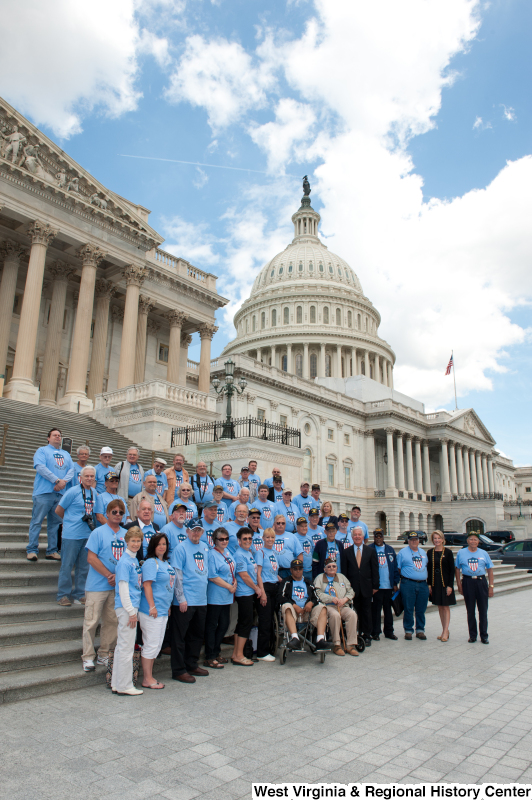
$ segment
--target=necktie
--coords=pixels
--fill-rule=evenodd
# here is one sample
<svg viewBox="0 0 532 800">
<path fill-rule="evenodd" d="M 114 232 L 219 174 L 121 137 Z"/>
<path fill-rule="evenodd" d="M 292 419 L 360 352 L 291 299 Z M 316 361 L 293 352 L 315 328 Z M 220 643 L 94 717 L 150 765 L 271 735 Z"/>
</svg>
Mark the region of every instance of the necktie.
<svg viewBox="0 0 532 800">
<path fill-rule="evenodd" d="M 357 548 L 356 558 L 357 564 L 357 565 L 360 569 L 361 561 L 361 549 L 359 548 Z"/>
</svg>

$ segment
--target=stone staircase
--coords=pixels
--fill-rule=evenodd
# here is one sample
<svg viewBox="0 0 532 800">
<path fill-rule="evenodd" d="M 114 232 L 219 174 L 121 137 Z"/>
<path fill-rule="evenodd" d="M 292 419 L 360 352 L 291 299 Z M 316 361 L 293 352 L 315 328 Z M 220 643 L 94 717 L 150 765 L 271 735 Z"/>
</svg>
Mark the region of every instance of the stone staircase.
<svg viewBox="0 0 532 800">
<path fill-rule="evenodd" d="M 0 703 L 64 691 L 103 682 L 103 667 L 92 673 L 83 673 L 81 669 L 81 635 L 84 606 L 59 607 L 55 601 L 59 563 L 44 560 L 46 545 L 46 522 L 44 522 L 39 545 L 39 562 L 31 563 L 26 560 L 26 548 L 32 509 L 32 490 L 35 473 L 33 466 L 33 454 L 38 447 L 46 443 L 46 434 L 53 425 L 59 426 L 64 436 L 72 438 L 74 461 L 76 447 L 88 443 L 92 454 L 89 463 L 95 465 L 99 460 L 99 450 L 106 445 L 111 446 L 114 452 L 113 464 L 124 459 L 128 448 L 135 443 L 87 416 L 21 403 L 0 398 L 0 436 L 6 423 L 8 427 L 5 466 L 0 466 Z M 151 467 L 152 452 L 141 447 L 139 460 L 146 470 Z M 168 453 L 157 453 L 169 461 Z"/>
</svg>

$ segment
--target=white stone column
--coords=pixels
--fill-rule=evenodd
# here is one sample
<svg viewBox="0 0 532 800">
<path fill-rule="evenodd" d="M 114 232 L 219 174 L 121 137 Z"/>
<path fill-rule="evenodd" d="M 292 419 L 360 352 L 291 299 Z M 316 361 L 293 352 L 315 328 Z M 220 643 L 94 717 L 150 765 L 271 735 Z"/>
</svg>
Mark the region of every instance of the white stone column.
<svg viewBox="0 0 532 800">
<path fill-rule="evenodd" d="M 10 240 L 5 240 L 0 246 L 0 257 L 3 261 L 3 268 L 0 286 L 0 397 L 2 396 L 6 370 L 7 356 L 10 338 L 19 265 L 21 257 L 27 253 L 27 248 L 17 242 Z"/>
<path fill-rule="evenodd" d="M 53 286 L 47 333 L 40 386 L 40 405 L 55 407 L 58 378 L 58 372 L 61 348 L 65 305 L 68 283 L 70 277 L 74 271 L 71 266 L 62 262 L 57 262 L 48 269 L 53 279 Z"/>
<path fill-rule="evenodd" d="M 365 377 L 370 378 L 370 368 L 369 351 L 365 349 L 364 353 L 365 371 Z"/>
<path fill-rule="evenodd" d="M 381 379 L 381 375 L 380 371 L 381 367 L 381 357 L 377 354 L 375 354 L 374 368 L 375 370 L 375 380 L 380 383 L 382 382 Z"/>
<path fill-rule="evenodd" d="M 458 493 L 462 495 L 466 493 L 465 487 L 463 465 L 463 453 L 461 445 L 456 445 L 456 459 L 457 471 Z"/>
<path fill-rule="evenodd" d="M 4 392 L 5 396 L 11 399 L 34 404 L 38 403 L 39 397 L 39 391 L 33 382 L 33 376 L 43 281 L 47 248 L 50 243 L 57 234 L 57 230 L 53 229 L 49 225 L 36 220 L 27 230 L 32 242 L 20 317 L 12 377 Z M 12 306 L 9 315 L 10 323 L 12 316 Z"/>
<path fill-rule="evenodd" d="M 426 494 L 430 496 L 432 495 L 431 479 L 430 470 L 430 465 L 429 444 L 428 440 L 423 440 L 423 481 L 425 495 Z"/>
<path fill-rule="evenodd" d="M 488 474 L 489 492 L 495 494 L 496 490 L 493 472 L 493 461 L 491 456 L 488 456 L 487 461 Z"/>
<path fill-rule="evenodd" d="M 271 366 L 273 367 L 277 367 L 276 360 L 276 347 L 275 345 L 271 345 Z"/>
<path fill-rule="evenodd" d="M 470 496 L 472 492 L 471 481 L 470 466 L 469 453 L 469 449 L 467 446 L 463 446 L 463 457 L 464 477 L 464 481 L 465 493 Z"/>
<path fill-rule="evenodd" d="M 478 487 L 476 471 L 475 458 L 475 451 L 471 449 L 469 452 L 470 472 L 471 478 L 471 491 L 474 495 L 478 493 Z"/>
<path fill-rule="evenodd" d="M 388 384 L 389 388 L 393 389 L 393 366 L 392 362 L 389 362 L 388 379 Z"/>
<path fill-rule="evenodd" d="M 145 376 L 146 347 L 147 331 L 147 322 L 149 313 L 153 308 L 152 300 L 150 298 L 140 295 L 139 298 L 138 310 L 137 329 L 135 349 L 135 358 L 134 381 L 135 384 L 143 383 Z"/>
<path fill-rule="evenodd" d="M 336 378 L 342 378 L 342 365 L 341 361 L 342 355 L 342 345 L 336 345 Z"/>
<path fill-rule="evenodd" d="M 289 374 L 293 374 L 292 359 L 292 346 L 289 342 L 287 345 L 287 352 L 286 356 L 287 360 L 287 373 Z"/>
<path fill-rule="evenodd" d="M 67 390 L 65 394 L 58 404 L 64 410 L 81 413 L 92 410 L 93 404 L 86 394 L 87 376 L 90 346 L 90 339 L 97 267 L 104 256 L 103 252 L 96 246 L 89 243 L 79 249 L 79 255 L 82 261 L 82 273 L 76 312 L 76 318 L 71 348 Z"/>
<path fill-rule="evenodd" d="M 218 329 L 215 325 L 206 323 L 199 327 L 199 331 L 201 342 L 198 388 L 200 392 L 208 393 L 210 389 L 210 374 L 211 352 L 211 343 L 214 335 Z"/>
<path fill-rule="evenodd" d="M 489 485 L 489 479 L 487 465 L 487 455 L 483 452 L 481 456 L 482 464 L 482 470 L 484 490 L 485 494 L 490 492 Z"/>
<path fill-rule="evenodd" d="M 416 436 L 414 440 L 415 448 L 415 491 L 420 494 L 423 492 L 422 468 L 421 449 L 421 440 Z"/>
<path fill-rule="evenodd" d="M 449 466 L 448 459 L 448 446 L 447 448 L 448 439 L 444 438 L 440 439 L 441 447 L 441 462 L 443 474 L 442 477 L 442 494 L 450 494 Z"/>
<path fill-rule="evenodd" d="M 364 432 L 365 440 L 366 470 L 366 486 L 370 492 L 375 490 L 376 486 L 376 472 L 375 451 L 374 430 L 368 430 Z"/>
<path fill-rule="evenodd" d="M 450 486 L 452 494 L 457 494 L 458 492 L 457 474 L 456 467 L 456 457 L 455 446 L 454 442 L 449 442 L 449 451 L 450 473 Z"/>
<path fill-rule="evenodd" d="M 325 344 L 321 343 L 320 346 L 319 366 L 318 377 L 325 377 Z"/>
<path fill-rule="evenodd" d="M 357 353 L 356 348 L 351 348 L 351 376 L 355 376 L 358 374 L 357 367 L 358 369 L 357 360 Z"/>
<path fill-rule="evenodd" d="M 399 431 L 396 435 L 397 461 L 397 486 L 398 490 L 404 490 L 405 488 L 404 457 L 403 450 L 403 433 Z"/>
<path fill-rule="evenodd" d="M 481 455 L 479 451 L 475 451 L 475 460 L 477 481 L 477 485 L 479 494 L 484 494 L 484 487 L 482 471 L 481 459 Z"/>
<path fill-rule="evenodd" d="M 309 344 L 304 342 L 303 363 L 303 377 L 309 379 Z M 324 355 L 324 346 L 322 345 L 323 352 Z M 323 359 L 325 358 L 323 354 Z"/>
<path fill-rule="evenodd" d="M 414 480 L 413 465 L 412 442 L 412 434 L 406 434 L 406 477 L 407 489 L 410 493 L 414 491 Z"/>
<path fill-rule="evenodd" d="M 181 332 L 182 326 L 187 319 L 187 315 L 181 311 L 174 309 L 166 314 L 170 324 L 169 351 L 167 371 L 167 381 L 174 384 L 178 384 L 179 380 L 180 368 Z"/>
<path fill-rule="evenodd" d="M 133 385 L 135 372 L 135 348 L 137 336 L 138 312 L 140 290 L 145 278 L 145 269 L 131 264 L 122 271 L 126 282 L 126 294 L 119 365 L 117 387 L 118 389 Z"/>
<path fill-rule="evenodd" d="M 192 342 L 192 335 L 186 334 L 182 330 L 180 340 L 181 348 L 180 352 L 179 369 L 179 377 L 178 384 L 185 387 L 187 382 L 188 362 L 188 351 L 189 347 Z M 198 376 L 199 378 L 199 371 Z"/>
<path fill-rule="evenodd" d="M 88 398 L 94 402 L 95 396 L 103 392 L 103 386 L 107 348 L 107 342 L 109 322 L 109 309 L 110 301 L 116 291 L 116 285 L 104 279 L 97 279 L 95 286 L 95 295 L 96 299 L 95 320 L 87 394 Z"/>
<path fill-rule="evenodd" d="M 387 456 L 388 460 L 387 469 L 387 488 L 395 490 L 395 478 L 394 455 L 394 428 L 386 428 L 387 440 Z"/>
</svg>

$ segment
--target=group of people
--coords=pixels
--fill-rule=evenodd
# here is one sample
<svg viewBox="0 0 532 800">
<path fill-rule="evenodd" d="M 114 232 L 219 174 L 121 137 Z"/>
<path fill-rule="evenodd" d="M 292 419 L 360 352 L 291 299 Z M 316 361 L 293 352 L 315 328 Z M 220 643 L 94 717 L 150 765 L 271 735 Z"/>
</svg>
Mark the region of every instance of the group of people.
<svg viewBox="0 0 532 800">
<path fill-rule="evenodd" d="M 46 516 L 48 540 L 45 558 L 61 561 L 57 597 L 60 606 L 85 605 L 82 661 L 85 672 L 109 664 L 109 653 L 114 650 L 111 688 L 116 694 L 142 694 L 132 683 L 133 649 L 142 642 L 143 688 L 161 689 L 165 686 L 153 677 L 153 663 L 162 650 L 171 654 L 172 678 L 188 684 L 229 662 L 221 653 L 222 640 L 233 637 L 232 665 L 249 667 L 258 661 L 274 661 L 273 616 L 279 611 L 285 624 L 290 650 L 301 649 L 297 623 L 309 621 L 315 630 L 315 649 L 331 648 L 337 656 L 356 655 L 359 635 L 367 647 L 380 639 L 382 616 L 385 639 L 395 640 L 392 605 L 399 591 L 404 605 L 404 639 L 425 639 L 425 612 L 429 598 L 440 610 L 443 643 L 449 639 L 450 606 L 455 604 L 454 579 L 467 604 L 470 642 L 477 640 L 475 609 L 478 605 L 481 641 L 487 643 L 487 600 L 493 593 L 493 566 L 475 534 L 469 535 L 467 548 L 454 559 L 440 531 L 432 533 L 433 548 L 427 553 L 419 548 L 418 534 L 410 533 L 407 546 L 398 553 L 384 539 L 383 530 L 374 530 L 372 544 L 359 505 L 335 517 L 331 503 L 320 499 L 320 485 L 303 482 L 297 497 L 285 486 L 278 468 L 262 483 L 253 460 L 233 479 L 231 464 L 223 465 L 220 478 L 209 477 L 206 463 L 198 462 L 195 474 L 189 477 L 182 454 L 175 454 L 171 468 L 159 457 L 145 473 L 135 447 L 129 449 L 125 460 L 112 466 L 113 450 L 103 446 L 97 467 L 89 465 L 90 447 L 78 447 L 76 463 L 61 447 L 62 432 L 55 428 L 48 432 L 48 444 L 38 449 L 34 457 L 35 478 L 27 560 L 37 561 L 40 528 Z M 256 620 L 257 629 L 256 656 L 244 653 Z M 98 656 L 94 650 L 97 625 L 101 625 Z M 203 667 L 198 664 L 203 644 L 206 652 Z"/>
</svg>

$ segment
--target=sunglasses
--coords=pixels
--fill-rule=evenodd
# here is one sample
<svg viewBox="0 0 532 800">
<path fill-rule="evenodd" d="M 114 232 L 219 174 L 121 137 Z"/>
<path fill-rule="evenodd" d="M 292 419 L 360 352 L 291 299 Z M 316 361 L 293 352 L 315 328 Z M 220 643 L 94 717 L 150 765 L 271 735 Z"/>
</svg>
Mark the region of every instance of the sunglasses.
<svg viewBox="0 0 532 800">
<path fill-rule="evenodd" d="M 252 537 L 247 536 L 245 537 L 241 537 L 241 541 L 252 541 Z"/>
<path fill-rule="evenodd" d="M 217 537 L 216 541 L 218 542 L 225 541 L 229 541 L 229 537 Z"/>
<path fill-rule="evenodd" d="M 292 570 L 295 571 L 302 571 L 303 569 L 303 567 L 292 567 Z"/>
<path fill-rule="evenodd" d="M 124 516 L 122 515 L 126 512 L 122 512 L 119 510 L 114 510 L 110 512 L 112 516 L 113 515 L 117 515 Z"/>
</svg>

